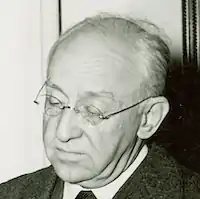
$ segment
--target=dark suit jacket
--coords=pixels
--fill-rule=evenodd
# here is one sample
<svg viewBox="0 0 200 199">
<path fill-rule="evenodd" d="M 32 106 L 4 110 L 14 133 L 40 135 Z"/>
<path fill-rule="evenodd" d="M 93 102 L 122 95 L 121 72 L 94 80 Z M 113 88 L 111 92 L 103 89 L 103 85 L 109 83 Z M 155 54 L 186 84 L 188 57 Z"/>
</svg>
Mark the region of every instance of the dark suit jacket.
<svg viewBox="0 0 200 199">
<path fill-rule="evenodd" d="M 185 199 L 200 199 L 200 177 L 196 174 L 177 164 L 172 157 L 169 156 L 165 151 L 165 150 L 153 144 L 146 158 L 143 162 L 121 188 L 114 197 L 114 199 Z M 62 199 L 64 183 L 61 179 L 57 177 L 52 166 L 49 167 L 30 174 L 27 174 L 11 180 L 0 185 L 0 199 Z"/>
</svg>

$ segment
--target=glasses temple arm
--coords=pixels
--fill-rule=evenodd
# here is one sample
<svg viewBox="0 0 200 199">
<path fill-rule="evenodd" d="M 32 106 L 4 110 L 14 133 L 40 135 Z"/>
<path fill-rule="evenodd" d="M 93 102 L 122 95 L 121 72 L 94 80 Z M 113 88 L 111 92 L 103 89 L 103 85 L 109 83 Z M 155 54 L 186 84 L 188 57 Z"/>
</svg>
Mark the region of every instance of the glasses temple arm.
<svg viewBox="0 0 200 199">
<path fill-rule="evenodd" d="M 38 93 L 35 98 L 34 103 L 39 104 L 37 100 L 40 93 L 46 84 L 49 79 L 47 79 L 42 86 L 38 92 Z"/>
<path fill-rule="evenodd" d="M 111 113 L 105 116 L 102 116 L 102 119 L 108 119 L 112 116 L 125 111 L 131 108 L 132 108 L 138 104 L 135 105 L 135 104 L 131 106 L 126 108 L 113 113 Z"/>
<path fill-rule="evenodd" d="M 146 98 L 140 101 L 135 104 L 123 109 L 113 113 L 109 114 L 105 116 L 102 115 L 101 119 L 108 119 L 112 116 L 125 111 L 138 105 L 148 99 L 151 98 L 151 97 L 147 98 Z"/>
</svg>

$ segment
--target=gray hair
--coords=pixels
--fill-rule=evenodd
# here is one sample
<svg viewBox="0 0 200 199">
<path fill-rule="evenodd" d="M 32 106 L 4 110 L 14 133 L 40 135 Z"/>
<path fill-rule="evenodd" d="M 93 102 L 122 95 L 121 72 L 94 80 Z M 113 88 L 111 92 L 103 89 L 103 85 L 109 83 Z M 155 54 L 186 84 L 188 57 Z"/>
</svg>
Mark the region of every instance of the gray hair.
<svg viewBox="0 0 200 199">
<path fill-rule="evenodd" d="M 94 31 L 104 36 L 120 36 L 120 39 L 124 40 L 127 45 L 130 49 L 129 55 L 134 58 L 137 53 L 137 63 L 142 70 L 143 75 L 145 77 L 140 89 L 141 93 L 144 93 L 146 97 L 151 96 L 157 96 L 163 94 L 165 86 L 166 75 L 167 73 L 170 60 L 170 51 L 167 42 L 168 37 L 164 34 L 160 34 L 160 29 L 153 24 L 147 21 L 141 20 L 134 20 L 128 17 L 108 15 L 103 14 L 93 17 L 87 18 L 68 29 L 65 33 L 63 33 L 56 43 L 53 46 L 50 52 L 49 57 L 49 63 L 50 63 L 56 51 L 61 44 L 65 41 L 77 34 L 81 34 L 85 32 L 90 32 Z"/>
</svg>

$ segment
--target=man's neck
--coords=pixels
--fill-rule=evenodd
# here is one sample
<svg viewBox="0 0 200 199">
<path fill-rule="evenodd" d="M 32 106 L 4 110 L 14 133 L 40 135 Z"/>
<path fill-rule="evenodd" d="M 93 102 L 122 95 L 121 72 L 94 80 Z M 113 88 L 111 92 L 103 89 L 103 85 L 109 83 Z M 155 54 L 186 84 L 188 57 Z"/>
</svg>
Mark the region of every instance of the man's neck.
<svg viewBox="0 0 200 199">
<path fill-rule="evenodd" d="M 78 184 L 82 187 L 89 189 L 94 189 L 106 186 L 108 184 L 109 184 L 117 178 L 134 162 L 141 150 L 144 145 L 144 143 L 141 139 L 137 138 L 138 139 L 135 139 L 133 143 L 128 147 L 126 149 L 123 153 L 123 155 L 118 153 L 118 157 L 120 155 L 120 158 L 116 158 L 111 161 L 110 162 L 101 173 L 100 173 L 93 178 L 88 180 L 82 181 L 79 183 Z"/>
<path fill-rule="evenodd" d="M 129 167 L 125 170 L 124 171 L 120 176 L 110 183 L 105 186 L 101 187 L 102 188 L 88 189 L 83 188 L 79 185 L 71 184 L 66 182 L 65 185 L 64 191 L 64 195 L 63 199 L 68 198 L 75 199 L 76 195 L 82 190 L 92 190 L 93 192 L 97 198 L 97 199 L 101 199 L 105 198 L 110 199 L 117 193 L 120 188 L 134 172 L 145 158 L 148 152 L 148 149 L 146 145 L 144 145 L 142 149 L 140 151 L 136 158 Z"/>
</svg>

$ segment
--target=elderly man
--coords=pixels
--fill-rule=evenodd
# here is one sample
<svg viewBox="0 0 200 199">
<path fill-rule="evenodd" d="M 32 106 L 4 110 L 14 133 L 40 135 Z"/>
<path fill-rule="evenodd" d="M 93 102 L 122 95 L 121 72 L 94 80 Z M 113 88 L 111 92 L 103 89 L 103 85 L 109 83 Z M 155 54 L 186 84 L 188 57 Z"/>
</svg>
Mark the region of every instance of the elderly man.
<svg viewBox="0 0 200 199">
<path fill-rule="evenodd" d="M 0 198 L 4 199 L 13 198 L 17 199 L 24 198 L 47 199 L 51 198 L 60 199 L 79 199 L 83 198 L 114 199 L 132 198 L 137 199 L 157 199 L 200 198 L 200 180 L 197 174 L 193 174 L 183 167 L 178 165 L 163 149 L 154 144 L 148 145 L 144 142 L 154 134 L 167 114 L 169 109 L 168 101 L 162 94 L 165 84 L 166 73 L 170 57 L 169 49 L 163 40 L 157 35 L 144 29 L 140 22 L 118 17 L 104 17 L 100 16 L 84 20 L 65 32 L 55 44 L 50 52 L 47 79 L 35 102 L 39 105 L 45 95 L 45 105 L 43 131 L 45 149 L 52 166 L 17 178 L 0 185 Z"/>
</svg>

